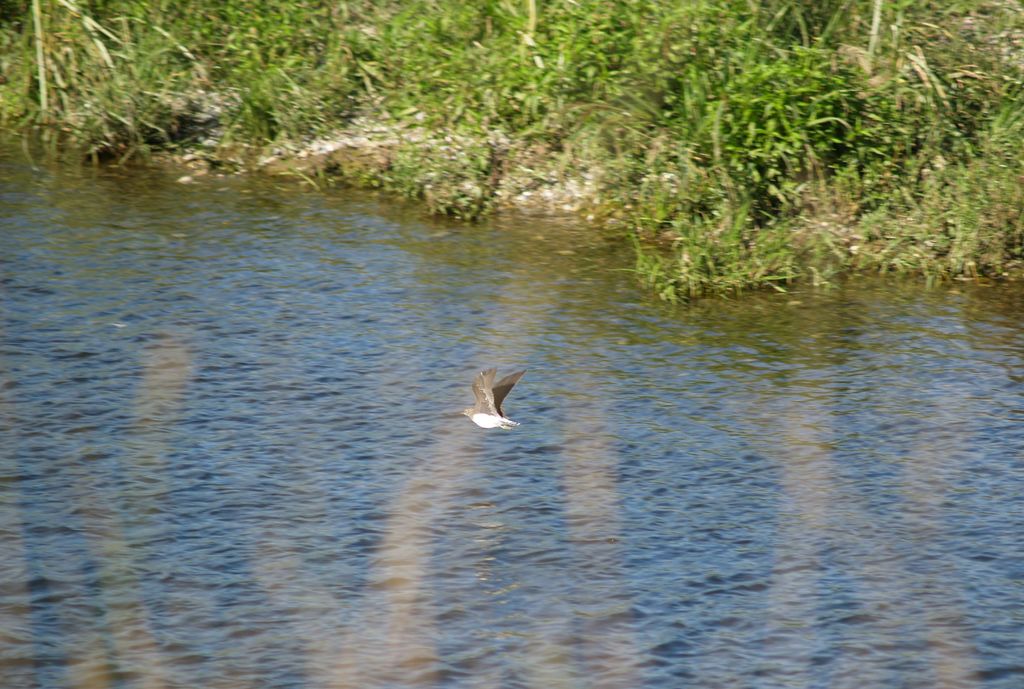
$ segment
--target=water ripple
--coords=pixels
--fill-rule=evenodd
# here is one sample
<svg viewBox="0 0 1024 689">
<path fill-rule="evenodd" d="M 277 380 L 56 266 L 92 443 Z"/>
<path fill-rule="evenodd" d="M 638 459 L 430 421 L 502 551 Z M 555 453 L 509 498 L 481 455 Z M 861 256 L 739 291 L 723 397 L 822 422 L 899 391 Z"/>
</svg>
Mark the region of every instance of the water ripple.
<svg viewBox="0 0 1024 689">
<path fill-rule="evenodd" d="M 27 167 L 9 155 L 0 159 L 9 183 L 0 257 L 0 624 L 0 667 L 9 686 L 278 687 L 899 687 L 1015 689 L 1024 680 L 1024 424 L 1024 293 L 1017 287 L 928 291 L 885 284 L 672 308 L 639 300 L 618 252 L 567 222 L 529 218 L 473 227 L 448 226 L 376 197 L 312 194 L 255 180 L 213 179 L 184 189 L 154 172 Z M 529 368 L 506 408 L 523 426 L 510 433 L 482 433 L 461 416 L 473 371 L 491 365 Z"/>
</svg>

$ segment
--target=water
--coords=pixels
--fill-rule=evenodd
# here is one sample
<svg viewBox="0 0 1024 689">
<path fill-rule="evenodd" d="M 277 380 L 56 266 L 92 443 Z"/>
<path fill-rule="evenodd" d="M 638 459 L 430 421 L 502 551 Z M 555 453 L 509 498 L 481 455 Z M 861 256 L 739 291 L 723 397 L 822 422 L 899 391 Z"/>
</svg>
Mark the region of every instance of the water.
<svg viewBox="0 0 1024 689">
<path fill-rule="evenodd" d="M 645 299 L 624 271 L 629 256 L 566 219 L 513 218 L 480 226 L 447 225 L 387 199 L 336 192 L 314 193 L 264 180 L 206 178 L 186 187 L 162 172 L 29 165 L 19 152 L 0 155 L 0 667 L 5 687 L 357 688 L 368 687 L 634 688 L 785 687 L 1016 688 L 1024 685 L 1024 296 L 1020 286 L 943 289 L 872 283 L 827 292 L 756 296 L 673 309 Z M 481 431 L 462 415 L 476 370 L 529 370 L 505 403 L 515 431 Z"/>
</svg>

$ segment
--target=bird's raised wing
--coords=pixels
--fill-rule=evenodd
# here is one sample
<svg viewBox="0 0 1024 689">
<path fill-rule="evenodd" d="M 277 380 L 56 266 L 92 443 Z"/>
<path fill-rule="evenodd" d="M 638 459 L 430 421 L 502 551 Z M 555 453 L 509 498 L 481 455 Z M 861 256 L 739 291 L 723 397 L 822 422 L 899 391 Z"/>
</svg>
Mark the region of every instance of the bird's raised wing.
<svg viewBox="0 0 1024 689">
<path fill-rule="evenodd" d="M 527 371 L 523 370 L 515 373 L 510 374 L 501 379 L 498 383 L 493 385 L 492 391 L 494 404 L 499 415 L 504 416 L 502 409 L 502 403 L 512 388 Z"/>
<path fill-rule="evenodd" d="M 476 411 L 480 413 L 485 413 L 494 415 L 498 414 L 498 410 L 492 390 L 493 383 L 496 372 L 495 367 L 478 373 L 474 380 L 472 388 L 476 399 Z"/>
</svg>

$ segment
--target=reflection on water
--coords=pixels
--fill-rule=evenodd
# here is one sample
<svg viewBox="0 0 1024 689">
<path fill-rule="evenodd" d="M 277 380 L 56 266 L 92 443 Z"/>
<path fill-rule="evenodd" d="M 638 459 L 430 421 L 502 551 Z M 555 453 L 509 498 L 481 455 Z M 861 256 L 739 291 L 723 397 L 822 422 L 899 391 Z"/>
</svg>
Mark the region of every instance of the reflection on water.
<svg viewBox="0 0 1024 689">
<path fill-rule="evenodd" d="M 159 174 L 31 166 L 9 153 L 2 164 L 0 267 L 0 670 L 10 687 L 545 687 L 1020 687 L 1024 681 L 1024 294 L 1015 286 L 931 291 L 893 285 L 700 303 L 680 310 L 639 300 L 619 250 L 562 221 L 521 218 L 475 227 L 448 225 L 373 197 L 310 193 L 257 180 L 210 179 L 182 187 Z M 475 371 L 491 366 L 530 369 L 507 406 L 521 428 L 484 432 L 462 416 Z"/>
</svg>

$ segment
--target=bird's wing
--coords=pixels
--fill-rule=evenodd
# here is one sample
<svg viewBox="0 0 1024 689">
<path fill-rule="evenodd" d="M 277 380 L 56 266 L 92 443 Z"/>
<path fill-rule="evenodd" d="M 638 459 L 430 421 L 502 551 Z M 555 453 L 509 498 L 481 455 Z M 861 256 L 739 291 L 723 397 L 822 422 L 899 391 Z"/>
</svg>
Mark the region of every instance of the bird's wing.
<svg viewBox="0 0 1024 689">
<path fill-rule="evenodd" d="M 496 409 L 499 415 L 504 416 L 502 409 L 502 403 L 512 388 L 527 371 L 523 370 L 506 376 L 497 383 L 493 385 L 493 398 Z"/>
<path fill-rule="evenodd" d="M 476 411 L 484 413 L 493 414 L 497 414 L 497 407 L 492 389 L 494 379 L 496 372 L 495 367 L 478 373 L 474 380 L 473 386 L 473 390 L 476 400 Z"/>
</svg>

